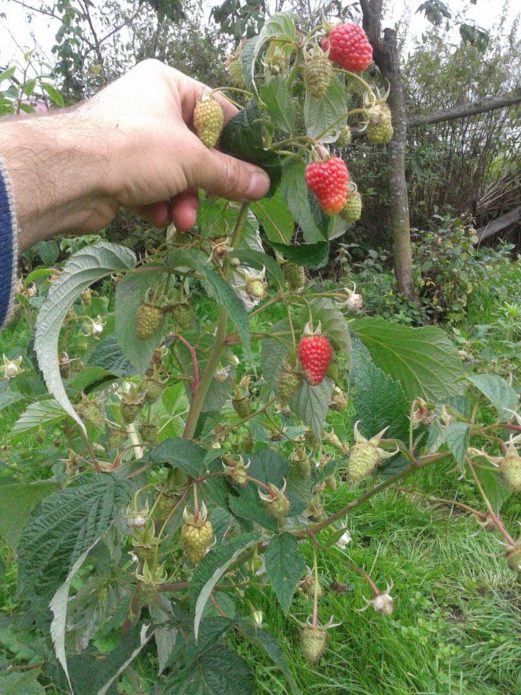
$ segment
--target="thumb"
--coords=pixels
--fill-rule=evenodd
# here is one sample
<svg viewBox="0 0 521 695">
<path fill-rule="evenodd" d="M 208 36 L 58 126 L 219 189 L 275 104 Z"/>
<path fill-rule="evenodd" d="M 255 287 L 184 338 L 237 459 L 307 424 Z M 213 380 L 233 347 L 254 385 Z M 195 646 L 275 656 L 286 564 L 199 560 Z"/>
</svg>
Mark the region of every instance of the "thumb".
<svg viewBox="0 0 521 695">
<path fill-rule="evenodd" d="M 209 150 L 205 148 L 204 152 L 199 160 L 203 165 L 198 167 L 194 172 L 194 186 L 202 188 L 212 194 L 232 200 L 256 200 L 267 194 L 270 184 L 269 178 L 265 171 L 254 165 L 243 161 L 214 149 Z"/>
</svg>

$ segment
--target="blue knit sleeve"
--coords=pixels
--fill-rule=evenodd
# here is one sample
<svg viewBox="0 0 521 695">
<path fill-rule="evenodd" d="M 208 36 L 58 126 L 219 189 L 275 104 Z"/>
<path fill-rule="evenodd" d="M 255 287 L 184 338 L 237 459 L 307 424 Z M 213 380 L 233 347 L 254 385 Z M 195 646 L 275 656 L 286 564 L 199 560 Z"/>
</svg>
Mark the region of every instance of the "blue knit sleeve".
<svg viewBox="0 0 521 695">
<path fill-rule="evenodd" d="M 0 160 L 0 328 L 5 324 L 9 317 L 13 307 L 18 258 L 18 232 L 13 195 L 8 175 L 2 160 Z"/>
</svg>

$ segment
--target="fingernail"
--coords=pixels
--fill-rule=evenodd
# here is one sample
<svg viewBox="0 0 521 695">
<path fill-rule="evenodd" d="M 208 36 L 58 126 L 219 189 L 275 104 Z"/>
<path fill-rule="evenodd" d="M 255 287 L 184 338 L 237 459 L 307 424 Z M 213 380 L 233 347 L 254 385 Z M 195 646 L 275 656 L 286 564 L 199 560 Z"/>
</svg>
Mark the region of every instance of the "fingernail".
<svg viewBox="0 0 521 695">
<path fill-rule="evenodd" d="M 251 175 L 247 193 L 247 199 L 257 199 L 263 197 L 268 192 L 270 185 L 270 180 L 268 175 L 263 171 L 258 169 L 251 174 Z"/>
</svg>

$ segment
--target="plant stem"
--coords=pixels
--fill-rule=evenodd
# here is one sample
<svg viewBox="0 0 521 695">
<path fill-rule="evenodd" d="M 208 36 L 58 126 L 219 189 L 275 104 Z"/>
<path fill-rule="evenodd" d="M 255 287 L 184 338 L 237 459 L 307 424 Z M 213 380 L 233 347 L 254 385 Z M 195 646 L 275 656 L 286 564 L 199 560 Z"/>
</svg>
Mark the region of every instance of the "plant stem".
<svg viewBox="0 0 521 695">
<path fill-rule="evenodd" d="M 491 519 L 499 532 L 510 546 L 514 546 L 515 542 L 508 532 L 499 518 L 495 513 L 489 500 L 474 469 L 472 462 L 468 461 L 468 465 L 477 487 L 485 503 Z"/>
<path fill-rule="evenodd" d="M 447 457 L 451 456 L 450 452 L 430 455 L 410 463 L 407 467 L 395 475 L 370 488 L 364 493 L 344 506 L 339 511 L 315 525 L 301 530 L 295 531 L 294 535 L 298 537 L 315 536 L 319 531 L 345 516 L 348 512 L 357 507 L 378 493 L 386 489 L 399 480 L 406 477 L 416 470 Z"/>
<path fill-rule="evenodd" d="M 225 306 L 220 307 L 217 326 L 214 343 L 211 351 L 203 374 L 200 379 L 198 386 L 194 393 L 185 425 L 183 437 L 190 439 L 194 436 L 202 407 L 211 384 L 220 359 L 226 343 L 228 317 Z M 243 228 L 248 212 L 249 203 L 242 203 L 231 236 L 230 245 L 234 248 L 240 245 Z"/>
<path fill-rule="evenodd" d="M 313 562 L 314 584 L 313 608 L 312 623 L 313 628 L 317 628 L 318 624 L 318 600 L 319 590 L 318 573 L 318 569 L 317 554 L 316 547 L 313 547 Z"/>
</svg>

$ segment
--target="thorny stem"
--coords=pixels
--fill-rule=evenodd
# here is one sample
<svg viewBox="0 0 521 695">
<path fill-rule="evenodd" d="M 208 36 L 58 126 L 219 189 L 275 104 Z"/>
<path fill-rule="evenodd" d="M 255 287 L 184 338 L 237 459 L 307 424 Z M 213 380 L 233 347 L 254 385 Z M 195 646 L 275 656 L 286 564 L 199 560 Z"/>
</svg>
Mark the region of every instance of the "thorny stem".
<svg viewBox="0 0 521 695">
<path fill-rule="evenodd" d="M 508 532 L 499 518 L 495 513 L 489 500 L 475 471 L 473 463 L 469 460 L 467 462 L 476 485 L 484 501 L 492 521 L 509 546 L 514 546 L 515 542 Z"/>
<path fill-rule="evenodd" d="M 348 559 L 348 563 L 352 570 L 359 574 L 369 586 L 376 597 L 382 593 L 380 591 L 374 582 L 371 578 L 368 573 L 367 573 L 359 566 L 350 559 Z"/>
<path fill-rule="evenodd" d="M 361 495 L 347 504 L 335 513 L 313 526 L 298 530 L 293 533 L 298 537 L 314 536 L 322 529 L 341 519 L 350 511 L 368 500 L 376 494 L 386 489 L 399 480 L 406 477 L 418 468 L 422 468 L 441 459 L 451 456 L 450 452 L 434 454 L 412 462 L 405 468 L 395 475 L 370 488 Z"/>
<path fill-rule="evenodd" d="M 199 382 L 198 388 L 194 392 L 183 434 L 183 437 L 189 439 L 193 438 L 197 425 L 203 404 L 213 379 L 217 367 L 226 343 L 228 316 L 225 307 L 220 308 L 214 344 L 211 351 L 203 374 Z M 242 203 L 237 218 L 231 237 L 230 244 L 233 248 L 239 246 L 243 228 L 243 225 L 248 213 L 249 203 Z"/>
<path fill-rule="evenodd" d="M 258 307 L 250 313 L 250 318 L 257 315 L 259 313 L 275 303 L 280 301 L 283 296 L 283 293 L 279 291 L 270 299 Z"/>
<path fill-rule="evenodd" d="M 189 350 L 191 358 L 192 366 L 192 372 L 193 376 L 192 381 L 190 385 L 192 394 L 196 391 L 199 385 L 199 374 L 198 361 L 196 351 L 193 345 L 181 335 L 173 333 L 171 337 L 178 340 Z"/>
<path fill-rule="evenodd" d="M 483 522 L 487 520 L 487 514 L 484 513 L 456 500 L 451 500 L 428 495 L 421 492 L 400 487 L 396 487 L 397 491 L 405 494 L 409 494 L 413 496 L 420 496 L 431 502 L 441 504 L 445 504 L 451 507 L 455 507 L 471 514 Z"/>
<path fill-rule="evenodd" d="M 197 523 L 199 518 L 199 509 L 198 496 L 197 483 L 194 483 L 192 487 L 193 487 L 193 505 L 194 509 L 193 514 L 195 523 Z"/>
<path fill-rule="evenodd" d="M 319 590 L 318 573 L 318 569 L 317 554 L 316 547 L 313 547 L 313 562 L 314 584 L 313 608 L 312 623 L 313 628 L 318 628 L 318 602 Z"/>
</svg>

